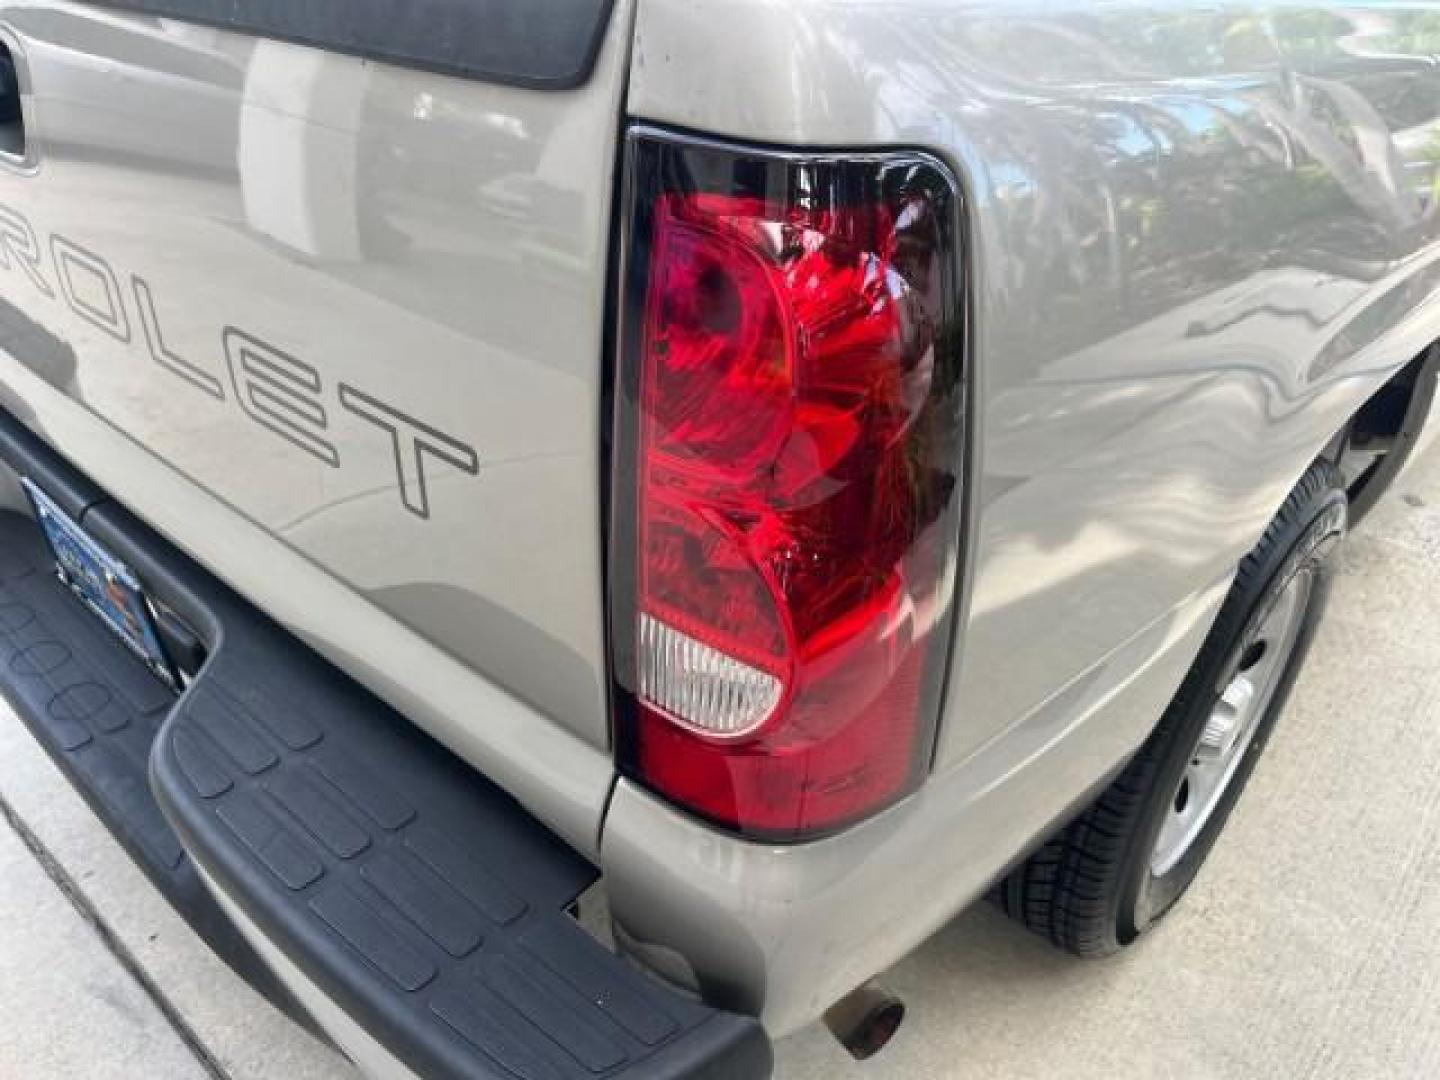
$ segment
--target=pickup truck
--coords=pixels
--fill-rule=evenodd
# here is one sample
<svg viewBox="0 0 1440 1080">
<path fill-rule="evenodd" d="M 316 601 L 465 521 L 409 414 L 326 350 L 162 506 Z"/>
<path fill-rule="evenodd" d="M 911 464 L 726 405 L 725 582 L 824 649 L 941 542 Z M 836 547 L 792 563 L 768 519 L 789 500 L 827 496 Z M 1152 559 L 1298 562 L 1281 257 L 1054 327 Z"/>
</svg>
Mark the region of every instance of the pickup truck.
<svg viewBox="0 0 1440 1080">
<path fill-rule="evenodd" d="M 0 0 L 0 684 L 18 714 L 148 876 L 214 949 L 274 1002 L 376 1077 L 755 1077 L 772 1069 L 771 1042 L 822 1018 L 857 1057 L 882 1047 L 904 1009 L 874 978 L 986 893 L 1026 926 L 1081 957 L 1113 954 L 1156 926 L 1197 875 L 1267 743 L 1322 609 L 1333 552 L 1425 438 L 1440 357 L 1440 21 L 1433 3 L 912 0 Z"/>
</svg>

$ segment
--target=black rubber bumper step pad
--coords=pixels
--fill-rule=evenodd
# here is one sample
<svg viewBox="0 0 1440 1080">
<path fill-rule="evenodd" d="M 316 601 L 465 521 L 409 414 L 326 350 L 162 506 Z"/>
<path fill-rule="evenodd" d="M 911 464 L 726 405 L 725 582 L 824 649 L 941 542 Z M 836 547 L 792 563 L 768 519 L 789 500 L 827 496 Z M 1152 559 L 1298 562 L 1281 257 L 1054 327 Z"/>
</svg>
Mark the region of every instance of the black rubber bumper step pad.
<svg viewBox="0 0 1440 1080">
<path fill-rule="evenodd" d="M 177 910 L 231 966 L 280 1007 L 303 1021 L 293 1002 L 210 895 L 158 805 L 148 782 L 149 756 L 159 730 L 176 699 L 54 576 L 52 557 L 37 525 L 22 514 L 0 511 L 0 689 L 37 740 L 132 857 Z"/>
<path fill-rule="evenodd" d="M 0 513 L 0 686 L 70 777 L 172 900 L 177 870 L 193 886 L 192 858 L 297 967 L 394 1055 L 421 1076 L 557 1080 L 622 1077 L 752 1077 L 770 1074 L 771 1047 L 755 1019 L 711 1009 L 671 989 L 604 948 L 567 913 L 597 872 L 503 792 L 104 497 L 67 504 L 89 533 L 136 570 L 148 590 L 197 629 L 212 650 L 201 673 L 178 701 L 52 577 L 39 531 L 27 517 Z M 0 452 L 16 470 L 83 494 L 85 483 L 9 417 L 0 415 Z M 215 911 L 207 907 L 197 929 L 211 938 Z"/>
</svg>

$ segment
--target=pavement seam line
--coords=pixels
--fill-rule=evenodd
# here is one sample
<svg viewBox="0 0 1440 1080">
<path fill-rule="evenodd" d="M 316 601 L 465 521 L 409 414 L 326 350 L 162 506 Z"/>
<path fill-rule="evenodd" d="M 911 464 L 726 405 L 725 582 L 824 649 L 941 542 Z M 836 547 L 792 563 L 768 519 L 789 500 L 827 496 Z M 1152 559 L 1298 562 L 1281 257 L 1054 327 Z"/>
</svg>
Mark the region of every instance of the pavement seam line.
<svg viewBox="0 0 1440 1080">
<path fill-rule="evenodd" d="M 233 1080 L 229 1072 L 216 1058 L 157 983 L 146 971 L 138 959 L 91 902 L 82 888 L 8 802 L 0 793 L 0 815 L 75 911 L 94 931 L 104 947 L 147 996 L 211 1080 Z"/>
</svg>

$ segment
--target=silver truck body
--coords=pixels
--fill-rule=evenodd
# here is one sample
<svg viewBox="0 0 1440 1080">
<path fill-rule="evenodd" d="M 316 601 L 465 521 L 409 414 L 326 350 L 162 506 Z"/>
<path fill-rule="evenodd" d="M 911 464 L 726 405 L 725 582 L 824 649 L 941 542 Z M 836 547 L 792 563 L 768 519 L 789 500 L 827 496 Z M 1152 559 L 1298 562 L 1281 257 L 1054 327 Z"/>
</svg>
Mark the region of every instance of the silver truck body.
<svg viewBox="0 0 1440 1080">
<path fill-rule="evenodd" d="M 1236 570 L 1296 480 L 1377 389 L 1440 336 L 1440 21 L 1431 5 L 1112 3 L 619 0 L 588 81 L 564 91 L 504 87 L 60 0 L 0 0 L 0 31 L 22 61 L 32 156 L 0 165 L 0 402 L 196 559 L 461 755 L 602 868 L 620 937 L 659 969 L 787 1034 L 924 940 L 1098 788 L 1144 740 L 1188 668 Z M 864 823 L 816 843 L 770 846 L 723 835 L 616 775 L 609 741 L 603 489 L 615 180 L 626 118 L 747 142 L 795 147 L 918 148 L 944 159 L 961 179 L 965 201 L 970 447 L 954 652 L 933 771 L 917 794 Z M 43 366 L 16 344 L 30 326 L 65 347 Z"/>
</svg>

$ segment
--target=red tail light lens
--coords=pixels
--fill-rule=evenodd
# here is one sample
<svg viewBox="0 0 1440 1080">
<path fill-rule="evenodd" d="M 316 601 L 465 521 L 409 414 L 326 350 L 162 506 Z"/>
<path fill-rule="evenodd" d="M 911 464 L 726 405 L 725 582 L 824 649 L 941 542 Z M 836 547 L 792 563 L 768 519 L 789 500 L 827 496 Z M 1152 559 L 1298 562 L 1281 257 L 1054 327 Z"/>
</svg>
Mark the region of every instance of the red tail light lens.
<svg viewBox="0 0 1440 1080">
<path fill-rule="evenodd" d="M 944 672 L 956 574 L 963 410 L 955 191 L 943 168 L 913 153 L 850 158 L 778 155 L 685 143 L 636 132 L 630 145 L 630 259 L 617 391 L 611 609 L 617 688 L 616 747 L 624 773 L 685 808 L 747 835 L 783 841 L 831 831 L 887 806 L 916 786 L 928 766 Z"/>
</svg>

